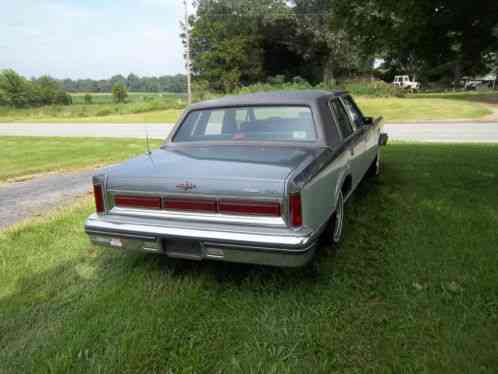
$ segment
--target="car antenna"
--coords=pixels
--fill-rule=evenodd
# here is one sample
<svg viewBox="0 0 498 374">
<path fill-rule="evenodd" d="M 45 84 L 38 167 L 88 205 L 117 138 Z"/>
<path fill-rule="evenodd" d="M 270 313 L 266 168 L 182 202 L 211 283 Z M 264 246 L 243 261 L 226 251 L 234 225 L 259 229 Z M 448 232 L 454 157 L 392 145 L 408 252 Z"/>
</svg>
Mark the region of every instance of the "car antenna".
<svg viewBox="0 0 498 374">
<path fill-rule="evenodd" d="M 148 127 L 149 126 L 145 125 L 145 130 L 146 136 L 145 141 L 146 139 L 146 154 L 150 156 L 151 154 L 150 146 L 149 141 L 149 136 Z"/>
</svg>

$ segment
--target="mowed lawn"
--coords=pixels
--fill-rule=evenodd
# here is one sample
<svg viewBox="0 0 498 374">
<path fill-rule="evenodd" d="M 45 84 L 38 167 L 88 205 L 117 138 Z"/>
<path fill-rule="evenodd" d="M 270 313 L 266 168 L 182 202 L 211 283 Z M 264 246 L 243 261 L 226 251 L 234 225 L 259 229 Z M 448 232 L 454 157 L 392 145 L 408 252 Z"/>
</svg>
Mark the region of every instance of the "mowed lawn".
<svg viewBox="0 0 498 374">
<path fill-rule="evenodd" d="M 138 139 L 105 139 L 83 138 L 49 138 L 27 137 L 0 137 L 0 182 L 11 179 L 38 173 L 54 171 L 62 171 L 104 165 L 123 160 L 135 155 L 145 152 L 145 141 Z M 151 147 L 158 147 L 162 141 L 150 140 Z"/>
<path fill-rule="evenodd" d="M 12 110 L 4 115 L 0 115 L 0 123 L 13 123 L 17 122 L 22 123 L 175 123 L 181 114 L 183 110 L 176 109 L 156 110 L 152 110 L 136 113 L 112 114 L 116 112 L 108 110 L 108 114 L 98 116 L 94 115 L 83 116 L 73 115 L 69 110 L 67 115 L 51 115 L 42 111 L 34 109 L 32 111 L 25 109 L 21 110 Z"/>
<path fill-rule="evenodd" d="M 383 116 L 385 121 L 389 123 L 404 123 L 425 121 L 458 120 L 466 120 L 479 119 L 492 113 L 491 110 L 479 102 L 435 97 L 431 98 L 423 97 L 419 98 L 415 96 L 406 98 L 371 98 L 361 97 L 357 98 L 358 103 L 363 112 L 367 115 L 375 117 Z"/>
<path fill-rule="evenodd" d="M 426 145 L 392 144 L 385 149 L 384 175 L 376 182 L 364 183 L 348 205 L 345 240 L 337 255 L 328 247 L 321 247 L 318 273 L 306 269 L 288 270 L 231 264 L 186 262 L 139 254 L 128 255 L 90 245 L 83 231 L 84 219 L 93 211 L 92 202 L 88 199 L 51 217 L 0 234 L 0 372 L 59 373 L 99 372 L 104 373 L 291 373 L 368 372 L 391 373 L 496 373 L 498 369 L 498 190 L 498 145 Z"/>
</svg>

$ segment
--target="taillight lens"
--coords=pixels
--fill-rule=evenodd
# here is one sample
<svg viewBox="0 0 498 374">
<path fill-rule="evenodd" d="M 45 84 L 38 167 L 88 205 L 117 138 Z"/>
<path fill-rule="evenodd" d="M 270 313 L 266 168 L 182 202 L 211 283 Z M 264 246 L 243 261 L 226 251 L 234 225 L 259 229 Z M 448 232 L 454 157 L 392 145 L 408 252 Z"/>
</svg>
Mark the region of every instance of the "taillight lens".
<svg viewBox="0 0 498 374">
<path fill-rule="evenodd" d="M 161 201 L 160 197 L 133 196 L 125 196 L 119 195 L 121 196 L 115 196 L 114 199 L 115 205 L 119 207 L 136 208 L 157 209 L 157 210 L 161 209 Z"/>
<path fill-rule="evenodd" d="M 227 200 L 221 200 L 218 205 L 220 213 L 233 214 L 250 215 L 273 216 L 277 217 L 281 215 L 281 211 L 280 204 L 276 202 L 259 202 L 249 201 Z"/>
<path fill-rule="evenodd" d="M 96 210 L 97 213 L 102 213 L 105 211 L 104 204 L 103 192 L 102 185 L 93 185 L 94 194 Z"/>
<path fill-rule="evenodd" d="M 289 200 L 290 214 L 291 220 L 291 226 L 294 227 L 299 227 L 303 225 L 302 210 L 301 197 L 300 193 L 298 193 L 290 195 Z"/>
<path fill-rule="evenodd" d="M 191 211 L 210 212 L 217 213 L 217 201 L 209 199 L 197 199 L 175 198 L 167 198 L 163 200 L 163 209 L 168 210 Z"/>
</svg>

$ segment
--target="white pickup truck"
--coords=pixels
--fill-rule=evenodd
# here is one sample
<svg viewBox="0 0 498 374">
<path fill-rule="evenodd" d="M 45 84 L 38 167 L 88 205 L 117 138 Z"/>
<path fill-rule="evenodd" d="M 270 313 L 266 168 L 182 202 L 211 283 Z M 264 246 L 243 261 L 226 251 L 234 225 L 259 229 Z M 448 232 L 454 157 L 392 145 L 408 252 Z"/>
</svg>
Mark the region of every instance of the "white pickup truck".
<svg viewBox="0 0 498 374">
<path fill-rule="evenodd" d="M 399 75 L 394 77 L 393 85 L 398 87 L 412 91 L 417 91 L 420 87 L 420 83 L 415 81 L 415 80 L 412 81 L 408 75 Z"/>
</svg>

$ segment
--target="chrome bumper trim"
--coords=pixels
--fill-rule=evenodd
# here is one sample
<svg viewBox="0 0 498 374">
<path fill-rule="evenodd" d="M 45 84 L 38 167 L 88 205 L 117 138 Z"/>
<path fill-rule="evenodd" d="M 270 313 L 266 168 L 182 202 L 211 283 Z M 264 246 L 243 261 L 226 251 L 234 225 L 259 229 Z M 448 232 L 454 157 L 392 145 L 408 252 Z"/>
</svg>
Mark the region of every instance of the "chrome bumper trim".
<svg viewBox="0 0 498 374">
<path fill-rule="evenodd" d="M 284 251 L 299 251 L 308 247 L 312 240 L 312 236 L 270 235 L 254 234 L 235 232 L 180 228 L 176 227 L 154 226 L 145 224 L 141 225 L 124 223 L 109 222 L 93 213 L 87 220 L 85 226 L 85 231 L 90 234 L 111 234 L 129 236 L 168 238 L 180 238 L 204 241 L 212 241 L 242 245 L 269 247 L 279 250 L 278 247 L 282 247 Z"/>
<path fill-rule="evenodd" d="M 109 222 L 95 214 L 88 218 L 84 229 L 94 244 L 114 248 L 125 251 L 136 251 L 166 255 L 168 257 L 192 260 L 210 260 L 287 267 L 296 267 L 303 266 L 313 258 L 316 248 L 317 241 L 315 236 L 292 236 L 251 234 L 234 232 L 186 229 L 168 227 Z M 186 239 L 200 243 L 197 251 L 168 249 L 168 239 Z"/>
</svg>

